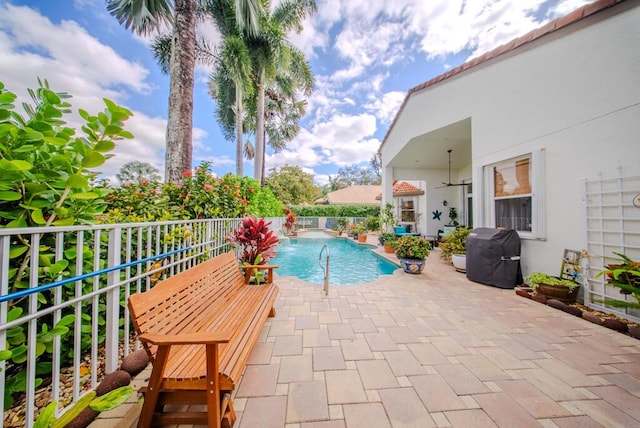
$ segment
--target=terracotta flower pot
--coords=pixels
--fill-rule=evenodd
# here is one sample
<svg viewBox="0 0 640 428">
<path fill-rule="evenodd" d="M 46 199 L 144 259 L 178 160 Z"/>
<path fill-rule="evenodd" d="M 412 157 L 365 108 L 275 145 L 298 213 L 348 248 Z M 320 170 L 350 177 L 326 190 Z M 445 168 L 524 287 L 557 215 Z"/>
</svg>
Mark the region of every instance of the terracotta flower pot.
<svg viewBox="0 0 640 428">
<path fill-rule="evenodd" d="M 394 253 L 395 251 L 393 247 L 385 243 L 384 245 L 384 249 L 386 253 Z"/>
<path fill-rule="evenodd" d="M 367 235 L 365 234 L 359 234 L 358 237 L 358 242 L 361 243 L 365 243 L 367 239 Z"/>
</svg>

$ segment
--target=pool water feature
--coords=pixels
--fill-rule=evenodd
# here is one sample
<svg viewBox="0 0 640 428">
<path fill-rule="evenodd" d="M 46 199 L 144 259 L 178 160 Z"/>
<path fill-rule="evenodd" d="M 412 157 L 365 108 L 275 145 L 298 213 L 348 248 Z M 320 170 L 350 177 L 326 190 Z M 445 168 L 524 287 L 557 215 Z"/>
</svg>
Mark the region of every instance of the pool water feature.
<svg viewBox="0 0 640 428">
<path fill-rule="evenodd" d="M 328 246 L 330 255 L 329 285 L 355 285 L 373 281 L 380 275 L 388 275 L 398 268 L 396 265 L 378 256 L 371 251 L 371 246 L 358 244 L 349 239 L 332 237 L 321 231 L 309 231 L 296 238 L 282 239 L 276 248 L 277 256 L 268 263 L 279 266 L 275 273 L 280 276 L 294 276 L 312 283 L 323 284 L 324 280 L 324 271 L 319 262 L 319 254 L 324 245 Z M 323 253 L 322 266 L 325 266 L 326 260 Z"/>
</svg>

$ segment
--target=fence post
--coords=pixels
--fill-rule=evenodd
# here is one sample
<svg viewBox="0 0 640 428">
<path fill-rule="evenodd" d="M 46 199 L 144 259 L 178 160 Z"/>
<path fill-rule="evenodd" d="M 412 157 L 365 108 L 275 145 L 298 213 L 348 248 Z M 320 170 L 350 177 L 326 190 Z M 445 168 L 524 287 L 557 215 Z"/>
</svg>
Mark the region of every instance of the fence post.
<svg viewBox="0 0 640 428">
<path fill-rule="evenodd" d="M 109 374 L 117 370 L 118 366 L 119 336 L 119 288 L 114 287 L 106 293 L 106 328 L 105 351 L 105 373 Z M 107 267 L 117 266 L 121 264 L 121 228 L 117 226 L 109 231 L 107 254 Z M 114 270 L 107 273 L 107 286 L 112 286 L 120 281 L 120 270 Z"/>
</svg>

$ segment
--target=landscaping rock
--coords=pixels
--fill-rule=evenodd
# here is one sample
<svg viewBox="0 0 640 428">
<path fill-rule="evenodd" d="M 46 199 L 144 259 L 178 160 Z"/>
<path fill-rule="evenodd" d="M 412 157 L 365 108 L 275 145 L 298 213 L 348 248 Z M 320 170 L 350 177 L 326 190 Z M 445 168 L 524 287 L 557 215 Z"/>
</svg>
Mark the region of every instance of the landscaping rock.
<svg viewBox="0 0 640 428">
<path fill-rule="evenodd" d="M 532 297 L 532 299 L 540 303 L 545 304 L 547 303 L 547 299 L 544 295 L 540 294 L 533 294 Z"/>
<path fill-rule="evenodd" d="M 99 415 L 99 412 L 93 410 L 87 407 L 70 422 L 64 428 L 84 428 L 90 425 L 93 420 Z"/>
<path fill-rule="evenodd" d="M 559 309 L 564 311 L 565 309 L 568 305 L 556 299 L 548 299 L 546 303 L 549 306 L 554 308 Z"/>
<path fill-rule="evenodd" d="M 602 325 L 603 323 L 603 319 L 602 319 L 598 316 L 591 313 L 587 311 L 588 312 L 583 312 L 582 317 L 582 318 L 591 322 L 598 325 Z"/>
<path fill-rule="evenodd" d="M 120 369 L 129 373 L 132 377 L 136 375 L 146 368 L 149 362 L 149 357 L 144 349 L 140 349 L 140 350 L 133 352 L 123 359 Z"/>
<path fill-rule="evenodd" d="M 629 333 L 631 337 L 638 339 L 640 339 L 640 327 L 634 327 L 629 329 Z"/>
<path fill-rule="evenodd" d="M 126 371 L 122 370 L 118 370 L 105 376 L 103 380 L 96 389 L 96 395 L 101 396 L 115 389 L 120 387 L 129 385 L 131 381 L 131 375 Z"/>
<path fill-rule="evenodd" d="M 628 325 L 616 319 L 605 319 L 602 325 L 613 330 L 626 333 L 628 330 Z"/>
<path fill-rule="evenodd" d="M 563 311 L 568 313 L 577 317 L 582 317 L 583 315 L 583 311 L 580 309 L 574 306 L 568 305 L 566 305 L 566 307 L 562 309 Z"/>
</svg>

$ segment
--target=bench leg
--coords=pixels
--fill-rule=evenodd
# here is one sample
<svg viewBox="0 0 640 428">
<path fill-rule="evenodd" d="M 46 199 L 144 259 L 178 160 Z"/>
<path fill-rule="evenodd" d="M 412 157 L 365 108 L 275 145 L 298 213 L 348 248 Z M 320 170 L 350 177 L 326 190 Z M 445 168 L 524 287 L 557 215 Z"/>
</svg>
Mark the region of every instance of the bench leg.
<svg viewBox="0 0 640 428">
<path fill-rule="evenodd" d="M 153 363 L 151 376 L 144 397 L 143 407 L 137 424 L 138 428 L 147 428 L 151 427 L 154 413 L 159 395 L 170 346 L 160 346 L 157 351 L 155 360 Z"/>
<path fill-rule="evenodd" d="M 231 397 L 230 393 L 225 393 L 223 397 L 221 407 L 222 421 L 221 428 L 232 428 L 236 420 L 236 416 Z"/>
<path fill-rule="evenodd" d="M 268 315 L 268 317 L 275 317 L 276 313 L 275 309 L 276 308 L 272 307 Z"/>
<path fill-rule="evenodd" d="M 208 427 L 212 427 L 221 428 L 220 390 L 218 364 L 218 345 L 216 344 L 206 345 L 207 376 L 206 374 L 207 387 L 206 391 L 207 411 L 207 419 Z"/>
</svg>

